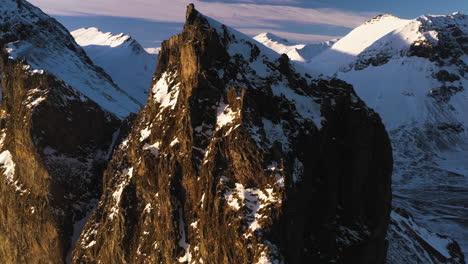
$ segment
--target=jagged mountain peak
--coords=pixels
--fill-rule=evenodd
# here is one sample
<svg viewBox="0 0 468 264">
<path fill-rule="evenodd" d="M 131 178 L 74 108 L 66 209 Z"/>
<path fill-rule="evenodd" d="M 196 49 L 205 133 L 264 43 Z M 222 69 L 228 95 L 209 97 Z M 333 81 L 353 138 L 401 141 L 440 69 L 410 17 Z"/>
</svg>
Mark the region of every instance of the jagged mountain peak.
<svg viewBox="0 0 468 264">
<path fill-rule="evenodd" d="M 262 40 L 264 40 L 277 41 L 275 42 L 291 45 L 295 45 L 286 39 L 278 36 L 274 34 L 269 32 L 264 32 L 266 33 L 260 33 L 253 38 L 260 42 L 262 42 Z"/>
<path fill-rule="evenodd" d="M 421 23 L 423 27 L 421 31 L 426 31 L 430 30 L 443 31 L 441 32 L 452 30 L 458 31 L 452 33 L 460 35 L 460 34 L 468 32 L 468 16 L 460 12 L 457 12 L 450 15 L 424 15 L 417 18 L 416 20 Z"/>
<path fill-rule="evenodd" d="M 97 45 L 102 45 L 106 46 L 115 47 L 119 46 L 125 43 L 125 42 L 132 41 L 132 37 L 123 33 L 118 34 L 114 34 L 111 32 L 103 32 L 99 29 L 95 27 L 88 28 L 81 28 L 73 31 L 72 34 L 76 41 L 80 46 Z"/>
<path fill-rule="evenodd" d="M 148 104 L 139 114 L 128 137 L 116 151 L 105 175 L 105 193 L 81 236 L 73 258 L 74 262 L 130 263 L 282 263 L 316 263 L 323 262 L 376 263 L 383 262 L 385 247 L 384 237 L 389 215 L 391 151 L 387 136 L 378 116 L 363 104 L 347 84 L 338 80 L 315 80 L 298 66 L 291 63 L 287 56 L 277 54 L 249 37 L 199 13 L 190 4 L 187 14 L 187 21 L 181 33 L 163 42 Z M 335 170 L 338 164 L 348 164 L 351 168 L 366 167 L 365 172 Z M 360 198 L 353 196 L 360 188 L 367 188 Z M 360 144 L 373 145 L 367 149 L 358 148 Z M 364 161 L 370 157 L 380 157 L 370 162 Z M 357 185 L 356 190 L 340 191 Z M 346 157 L 360 156 L 352 162 Z M 347 185 L 345 181 L 352 181 L 354 185 Z M 357 251 L 367 253 L 358 256 Z M 362 210 L 353 210 L 358 205 Z"/>
<path fill-rule="evenodd" d="M 375 16 L 368 21 L 363 24 L 370 24 L 379 22 L 383 22 L 387 23 L 390 21 L 400 20 L 400 18 L 392 14 L 380 14 Z"/>
<path fill-rule="evenodd" d="M 202 14 L 195 9 L 191 9 L 190 6 L 187 11 L 187 20 L 184 27 L 194 25 L 194 23 L 201 24 L 213 28 L 218 35 L 220 37 L 226 41 L 225 44 L 228 45 L 233 43 L 237 43 L 246 46 L 250 46 L 255 44 L 252 38 L 232 28 L 225 25 L 220 22 L 213 19 Z M 261 45 L 257 46 L 257 48 L 267 55 L 274 58 L 279 56 L 273 52 L 269 49 Z M 223 34 L 227 32 L 231 34 L 231 37 Z M 242 52 L 241 50 L 237 50 L 238 52 Z"/>
<path fill-rule="evenodd" d="M 82 28 L 72 31 L 71 33 L 75 40 L 79 45 L 83 47 L 92 46 L 104 46 L 114 48 L 118 47 L 123 48 L 131 48 L 133 52 L 137 55 L 148 53 L 141 45 L 138 41 L 137 41 L 131 36 L 123 33 L 115 34 L 111 32 L 102 32 L 99 28 L 95 27 L 88 28 Z"/>
<path fill-rule="evenodd" d="M 299 45 L 292 43 L 287 40 L 277 36 L 271 33 L 263 33 L 253 37 L 253 39 L 273 50 L 280 54 L 288 54 L 289 52 L 304 48 L 306 46 L 304 45 Z"/>
<path fill-rule="evenodd" d="M 129 113 L 138 111 L 140 107 L 138 101 L 117 86 L 110 77 L 91 61 L 81 47 L 77 45 L 70 33 L 58 22 L 24 0 L 4 0 L 0 6 L 1 17 L 0 22 L 0 44 L 6 47 L 5 51 L 12 60 L 20 60 L 31 67 L 31 71 L 38 72 L 42 70 L 49 72 L 92 99 L 102 107 L 122 118 L 126 117 Z"/>
</svg>

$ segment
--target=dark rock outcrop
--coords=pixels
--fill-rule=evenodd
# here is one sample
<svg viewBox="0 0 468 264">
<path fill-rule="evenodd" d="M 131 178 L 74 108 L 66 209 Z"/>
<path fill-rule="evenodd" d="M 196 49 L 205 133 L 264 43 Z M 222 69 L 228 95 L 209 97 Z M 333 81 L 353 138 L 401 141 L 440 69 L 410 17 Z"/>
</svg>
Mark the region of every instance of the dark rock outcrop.
<svg viewBox="0 0 468 264">
<path fill-rule="evenodd" d="M 74 263 L 241 263 L 385 263 L 387 244 L 385 238 L 389 220 L 391 197 L 392 152 L 388 137 L 379 117 L 358 98 L 350 85 L 338 80 L 312 80 L 290 64 L 286 56 L 280 57 L 257 45 L 247 37 L 203 16 L 190 5 L 187 12 L 187 22 L 182 33 L 163 43 L 148 105 L 140 112 L 129 135 L 116 150 L 104 177 L 104 194 L 82 233 L 73 256 Z"/>
</svg>

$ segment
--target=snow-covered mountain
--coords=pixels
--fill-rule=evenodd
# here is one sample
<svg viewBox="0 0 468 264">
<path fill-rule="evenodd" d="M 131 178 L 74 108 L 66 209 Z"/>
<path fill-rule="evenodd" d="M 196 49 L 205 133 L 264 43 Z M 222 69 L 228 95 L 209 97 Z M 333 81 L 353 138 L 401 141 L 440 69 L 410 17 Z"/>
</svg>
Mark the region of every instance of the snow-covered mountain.
<svg viewBox="0 0 468 264">
<path fill-rule="evenodd" d="M 448 235 L 458 240 L 464 252 L 468 255 L 468 198 L 466 194 L 468 190 L 468 166 L 466 160 L 468 153 L 468 90 L 468 16 L 460 13 L 455 13 L 451 15 L 437 16 L 425 15 L 412 20 L 401 19 L 391 15 L 378 16 L 354 30 L 332 46 L 332 48 L 318 55 L 308 66 L 317 74 L 333 75 L 352 84 L 360 97 L 380 114 L 390 133 L 394 150 L 395 170 L 393 185 L 395 207 L 403 207 L 413 214 L 416 221 L 432 231 Z"/>
<path fill-rule="evenodd" d="M 323 42 L 316 44 L 298 44 L 292 43 L 285 39 L 275 35 L 271 33 L 262 33 L 254 37 L 255 40 L 261 43 L 271 49 L 280 54 L 287 54 L 290 59 L 294 61 L 303 62 L 308 62 L 320 53 L 330 48 L 337 40 L 332 40 Z"/>
<path fill-rule="evenodd" d="M 401 19 L 392 15 L 385 14 L 374 17 L 373 19 L 356 28 L 347 35 L 335 43 L 333 45 L 330 49 L 317 56 L 311 64 L 312 67 L 317 67 L 322 72 L 333 74 L 342 67 L 346 66 L 354 61 L 356 57 L 375 42 L 396 29 L 409 23 L 412 20 Z"/>
<path fill-rule="evenodd" d="M 136 98 L 143 106 L 146 102 L 152 78 L 156 68 L 157 55 L 148 53 L 139 43 L 130 36 L 122 34 L 115 35 L 109 32 L 105 33 L 96 28 L 82 28 L 71 32 L 77 43 L 83 48 L 94 63 L 105 70 L 119 86 L 126 92 Z"/>
<path fill-rule="evenodd" d="M 46 71 L 52 74 L 77 90 L 90 98 L 104 108 L 122 118 L 126 117 L 129 113 L 138 111 L 141 106 L 138 101 L 117 86 L 107 74 L 97 67 L 92 62 L 66 29 L 56 21 L 52 22 L 51 18 L 38 9 L 23 1 L 2 1 L 0 7 L 0 22 L 3 26 L 0 35 L 1 43 L 6 45 L 6 51 L 13 60 L 24 60 L 32 72 Z M 47 24 L 40 23 L 47 20 Z"/>
</svg>

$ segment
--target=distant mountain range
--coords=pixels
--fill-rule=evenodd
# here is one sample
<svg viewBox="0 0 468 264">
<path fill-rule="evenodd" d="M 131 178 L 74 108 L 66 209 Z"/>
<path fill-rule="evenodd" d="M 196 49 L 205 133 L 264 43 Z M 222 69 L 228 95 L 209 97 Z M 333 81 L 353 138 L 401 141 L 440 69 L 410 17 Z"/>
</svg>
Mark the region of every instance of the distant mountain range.
<svg viewBox="0 0 468 264">
<path fill-rule="evenodd" d="M 292 43 L 285 39 L 277 36 L 271 33 L 263 33 L 254 37 L 255 40 L 259 42 L 280 54 L 287 54 L 290 59 L 295 61 L 304 62 L 309 62 L 313 58 L 322 52 L 330 48 L 338 39 L 323 42 L 316 44 L 298 44 Z"/>
</svg>

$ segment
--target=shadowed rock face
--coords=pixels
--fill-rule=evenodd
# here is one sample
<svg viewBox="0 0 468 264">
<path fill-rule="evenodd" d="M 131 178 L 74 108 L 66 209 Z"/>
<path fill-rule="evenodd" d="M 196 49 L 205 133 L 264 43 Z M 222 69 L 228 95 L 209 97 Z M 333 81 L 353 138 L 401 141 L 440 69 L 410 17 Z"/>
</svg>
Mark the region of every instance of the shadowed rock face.
<svg viewBox="0 0 468 264">
<path fill-rule="evenodd" d="M 338 80 L 314 80 L 291 65 L 287 57 L 275 55 L 241 34 L 199 14 L 191 4 L 187 12 L 187 21 L 182 33 L 163 43 L 148 104 L 139 114 L 128 136 L 115 151 L 104 177 L 104 194 L 82 233 L 73 256 L 73 263 L 234 263 L 384 263 L 387 247 L 385 239 L 390 214 L 392 159 L 390 142 L 379 117 L 358 98 L 350 85 Z"/>
</svg>

